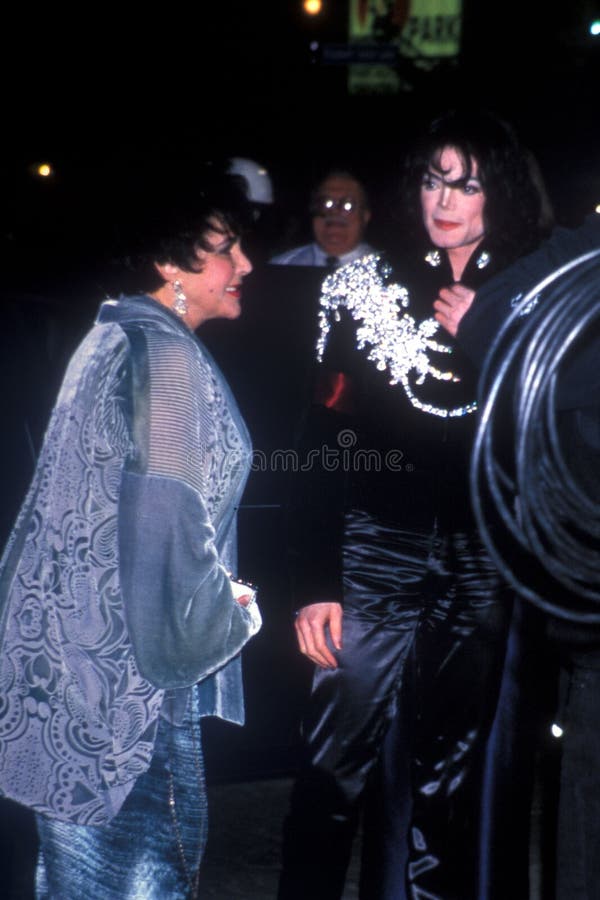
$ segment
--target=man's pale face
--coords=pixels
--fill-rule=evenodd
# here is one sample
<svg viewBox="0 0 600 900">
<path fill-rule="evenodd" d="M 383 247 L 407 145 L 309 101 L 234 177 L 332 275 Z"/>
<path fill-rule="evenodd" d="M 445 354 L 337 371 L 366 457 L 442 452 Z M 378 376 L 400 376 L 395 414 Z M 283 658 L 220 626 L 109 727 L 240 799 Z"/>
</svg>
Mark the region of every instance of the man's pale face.
<svg viewBox="0 0 600 900">
<path fill-rule="evenodd" d="M 312 222 L 313 232 L 315 240 L 327 255 L 342 256 L 352 250 L 362 241 L 367 224 L 370 218 L 370 212 L 366 206 L 366 198 L 360 184 L 355 179 L 335 176 L 327 179 L 318 188 Z"/>
<path fill-rule="evenodd" d="M 470 254 L 482 240 L 485 232 L 483 213 L 485 202 L 485 195 L 478 176 L 478 167 L 477 160 L 471 158 L 470 177 L 465 181 L 466 171 L 464 162 L 454 147 L 445 147 L 425 174 L 421 188 L 421 201 L 424 225 L 433 244 L 450 252 L 460 250 Z"/>
</svg>

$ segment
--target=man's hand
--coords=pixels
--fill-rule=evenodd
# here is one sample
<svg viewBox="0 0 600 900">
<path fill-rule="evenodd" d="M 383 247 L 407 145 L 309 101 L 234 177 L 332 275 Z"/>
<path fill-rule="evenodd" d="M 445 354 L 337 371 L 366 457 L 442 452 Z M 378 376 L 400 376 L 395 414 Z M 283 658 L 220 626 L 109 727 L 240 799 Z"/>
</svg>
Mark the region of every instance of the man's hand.
<svg viewBox="0 0 600 900">
<path fill-rule="evenodd" d="M 327 643 L 326 636 L 328 631 L 333 645 L 337 650 L 341 649 L 342 629 L 342 605 L 336 602 L 323 602 L 311 604 L 300 609 L 295 620 L 295 628 L 300 651 L 307 656 L 315 663 L 324 668 L 337 668 L 338 664 Z"/>
<path fill-rule="evenodd" d="M 456 336 L 459 325 L 463 317 L 470 307 L 476 293 L 458 282 L 449 287 L 441 289 L 438 297 L 433 305 L 435 312 L 434 317 L 451 335 Z"/>
</svg>

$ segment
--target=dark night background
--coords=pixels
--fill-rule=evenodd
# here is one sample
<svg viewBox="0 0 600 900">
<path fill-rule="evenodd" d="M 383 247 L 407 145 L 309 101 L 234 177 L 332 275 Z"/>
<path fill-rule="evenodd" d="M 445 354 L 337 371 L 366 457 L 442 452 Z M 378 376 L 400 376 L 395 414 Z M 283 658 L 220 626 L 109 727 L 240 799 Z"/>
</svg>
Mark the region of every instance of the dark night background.
<svg viewBox="0 0 600 900">
<path fill-rule="evenodd" d="M 512 120 L 541 163 L 560 219 L 578 222 L 593 197 L 599 198 L 597 87 L 600 38 L 590 38 L 586 26 L 600 11 L 591 0 L 543 3 L 510 0 L 500 3 L 465 0 L 460 59 L 422 75 L 411 66 L 403 71 L 413 89 L 391 97 L 348 97 L 345 66 L 322 65 L 308 45 L 346 42 L 347 12 L 345 1 L 325 0 L 321 15 L 308 17 L 299 0 L 221 3 L 110 6 L 76 7 L 67 14 L 51 11 L 6 13 L 2 87 L 3 105 L 2 180 L 9 209 L 23 215 L 23 204 L 33 203 L 33 216 L 44 215 L 26 164 L 48 159 L 56 166 L 55 184 L 36 185 L 38 194 L 74 192 L 92 220 L 94 199 L 111 172 L 171 161 L 174 165 L 231 154 L 258 159 L 270 168 L 279 203 L 301 204 L 308 184 L 327 159 L 355 162 L 377 190 L 388 190 L 408 135 L 431 114 L 461 100 L 486 104 Z"/>
</svg>

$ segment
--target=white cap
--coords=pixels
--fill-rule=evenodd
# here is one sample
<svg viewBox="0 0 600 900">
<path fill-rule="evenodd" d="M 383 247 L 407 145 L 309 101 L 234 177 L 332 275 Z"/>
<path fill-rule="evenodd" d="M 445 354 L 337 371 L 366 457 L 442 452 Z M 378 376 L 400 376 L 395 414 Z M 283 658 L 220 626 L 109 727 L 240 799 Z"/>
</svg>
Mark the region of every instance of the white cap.
<svg viewBox="0 0 600 900">
<path fill-rule="evenodd" d="M 238 157 L 232 157 L 229 161 L 228 173 L 241 176 L 245 180 L 246 186 L 245 191 L 248 200 L 255 203 L 269 204 L 273 203 L 273 193 L 271 179 L 265 167 L 250 159 Z"/>
</svg>

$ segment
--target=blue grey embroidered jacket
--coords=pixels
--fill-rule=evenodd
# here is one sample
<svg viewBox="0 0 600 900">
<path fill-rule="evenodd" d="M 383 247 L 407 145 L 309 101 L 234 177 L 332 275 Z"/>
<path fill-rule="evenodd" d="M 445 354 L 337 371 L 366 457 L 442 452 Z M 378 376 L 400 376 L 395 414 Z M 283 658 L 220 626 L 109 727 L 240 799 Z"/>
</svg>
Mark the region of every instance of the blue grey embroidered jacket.
<svg viewBox="0 0 600 900">
<path fill-rule="evenodd" d="M 101 824 L 112 818 L 151 759 L 158 715 L 167 715 L 178 724 L 192 689 L 199 691 L 200 713 L 243 722 L 240 650 L 261 625 L 257 606 L 245 608 L 234 601 L 229 573 L 236 567 L 236 512 L 249 470 L 251 441 L 226 382 L 201 342 L 170 312 L 146 296 L 104 302 L 93 328 L 72 357 L 51 417 L 33 481 L 0 564 L 0 792 L 46 815 L 81 824 Z"/>
</svg>

